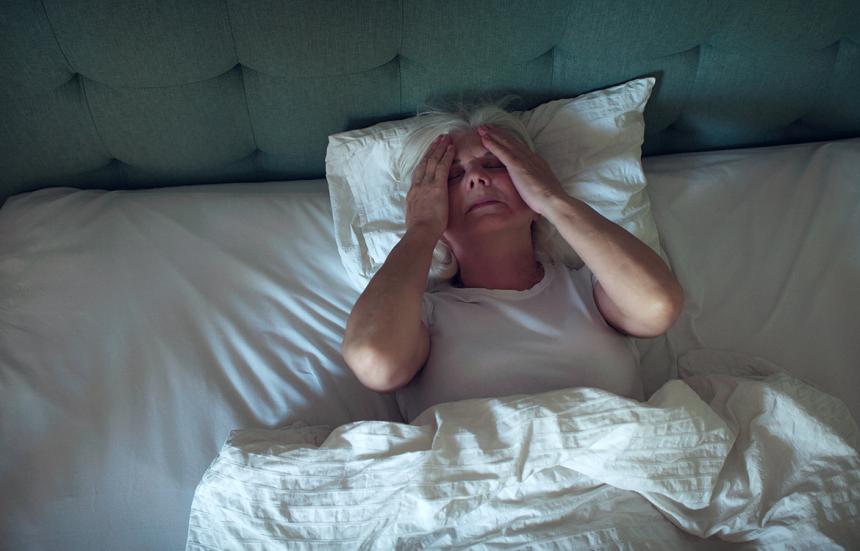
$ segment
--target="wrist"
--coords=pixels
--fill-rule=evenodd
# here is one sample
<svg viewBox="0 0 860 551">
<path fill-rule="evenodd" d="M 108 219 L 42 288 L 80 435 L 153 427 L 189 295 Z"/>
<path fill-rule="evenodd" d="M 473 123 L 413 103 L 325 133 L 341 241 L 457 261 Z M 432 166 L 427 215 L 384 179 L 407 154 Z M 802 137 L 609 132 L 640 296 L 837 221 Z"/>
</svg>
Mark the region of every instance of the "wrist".
<svg viewBox="0 0 860 551">
<path fill-rule="evenodd" d="M 554 225 L 556 220 L 560 217 L 569 215 L 573 213 L 584 204 L 582 201 L 566 194 L 559 194 L 548 197 L 542 210 L 541 214 Z"/>
<path fill-rule="evenodd" d="M 436 245 L 441 236 L 440 232 L 435 231 L 427 227 L 418 225 L 408 227 L 401 241 L 402 242 L 409 242 L 420 248 L 429 248 L 432 250 Z"/>
</svg>

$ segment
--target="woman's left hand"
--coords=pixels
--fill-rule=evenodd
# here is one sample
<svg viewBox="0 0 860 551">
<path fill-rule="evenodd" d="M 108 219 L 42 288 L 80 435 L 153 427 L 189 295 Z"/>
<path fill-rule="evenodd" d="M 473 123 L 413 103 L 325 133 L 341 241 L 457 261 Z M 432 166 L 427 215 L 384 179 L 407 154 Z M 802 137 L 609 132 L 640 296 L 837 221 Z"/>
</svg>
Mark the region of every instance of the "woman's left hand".
<svg viewBox="0 0 860 551">
<path fill-rule="evenodd" d="M 566 198 L 567 194 L 547 162 L 535 152 L 531 151 L 527 145 L 503 130 L 488 124 L 480 126 L 477 131 L 482 140 L 482 144 L 506 166 L 512 182 L 523 200 L 531 209 L 539 214 L 544 215 L 552 199 L 556 197 Z"/>
</svg>

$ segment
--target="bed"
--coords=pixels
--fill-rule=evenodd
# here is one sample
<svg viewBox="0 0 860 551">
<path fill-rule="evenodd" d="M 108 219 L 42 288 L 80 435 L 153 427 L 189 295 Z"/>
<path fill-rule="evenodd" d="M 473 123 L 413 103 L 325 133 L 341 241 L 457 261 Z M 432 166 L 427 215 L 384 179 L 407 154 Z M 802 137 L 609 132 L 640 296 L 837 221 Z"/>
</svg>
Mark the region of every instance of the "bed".
<svg viewBox="0 0 860 551">
<path fill-rule="evenodd" d="M 528 107 L 650 74 L 658 81 L 645 113 L 644 167 L 655 220 L 670 264 L 687 294 L 684 312 L 666 336 L 637 340 L 647 396 L 662 388 L 697 351 L 728 352 L 768 361 L 846 405 L 846 419 L 860 420 L 860 345 L 856 322 L 860 304 L 860 4 L 835 0 L 815 3 L 615 2 L 457 3 L 458 18 L 447 3 L 178 3 L 54 2 L 7 3 L 0 7 L 3 49 L 0 221 L 0 549 L 177 549 L 186 546 L 193 492 L 234 429 L 275 430 L 298 423 L 332 428 L 361 421 L 402 422 L 394 397 L 364 389 L 343 363 L 338 350 L 347 316 L 359 293 L 346 278 L 335 243 L 324 163 L 328 135 L 410 115 L 427 97 L 515 91 Z M 857 535 L 846 520 L 832 541 L 845 546 Z M 851 493 L 842 510 L 860 514 Z"/>
</svg>

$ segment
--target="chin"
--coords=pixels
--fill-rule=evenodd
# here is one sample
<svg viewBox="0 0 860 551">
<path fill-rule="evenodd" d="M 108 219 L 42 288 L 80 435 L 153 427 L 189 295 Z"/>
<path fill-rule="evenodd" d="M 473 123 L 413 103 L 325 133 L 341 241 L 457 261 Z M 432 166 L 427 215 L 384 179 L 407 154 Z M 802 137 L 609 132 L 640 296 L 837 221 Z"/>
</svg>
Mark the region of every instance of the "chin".
<svg viewBox="0 0 860 551">
<path fill-rule="evenodd" d="M 489 213 L 477 218 L 469 221 L 461 227 L 454 239 L 458 241 L 469 240 L 476 237 L 485 237 L 488 235 L 506 233 L 515 230 L 522 225 L 512 220 L 509 213 L 489 214 Z M 523 231 L 530 231 L 530 222 L 524 227 Z"/>
<path fill-rule="evenodd" d="M 506 227 L 515 225 L 513 218 L 509 212 L 485 212 L 477 216 L 472 215 L 467 218 L 464 225 L 469 228 L 477 228 L 489 226 L 498 227 Z"/>
</svg>

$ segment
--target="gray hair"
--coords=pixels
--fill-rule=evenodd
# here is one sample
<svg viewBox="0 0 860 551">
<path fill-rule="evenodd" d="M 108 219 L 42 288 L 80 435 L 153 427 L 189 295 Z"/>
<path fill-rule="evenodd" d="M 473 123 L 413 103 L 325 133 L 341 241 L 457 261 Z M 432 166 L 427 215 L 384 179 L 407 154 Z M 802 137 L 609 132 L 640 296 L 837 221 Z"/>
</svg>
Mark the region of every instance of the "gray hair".
<svg viewBox="0 0 860 551">
<path fill-rule="evenodd" d="M 440 134 L 475 129 L 480 125 L 487 123 L 506 130 L 534 151 L 535 147 L 527 129 L 518 115 L 505 109 L 506 105 L 518 96 L 508 95 L 494 102 L 485 102 L 472 104 L 458 103 L 454 109 L 448 110 L 436 107 L 427 109 L 418 113 L 414 128 L 406 135 L 396 169 L 396 175 L 400 189 L 409 189 L 413 172 L 433 140 Z M 459 268 L 457 260 L 450 248 L 441 239 L 435 247 L 429 275 L 436 284 L 449 280 L 457 275 Z M 550 239 L 555 232 L 553 226 L 541 220 L 532 225 L 532 241 L 537 255 L 554 258 L 553 249 L 549 245 Z"/>
</svg>

